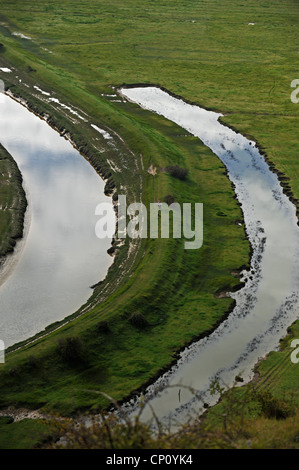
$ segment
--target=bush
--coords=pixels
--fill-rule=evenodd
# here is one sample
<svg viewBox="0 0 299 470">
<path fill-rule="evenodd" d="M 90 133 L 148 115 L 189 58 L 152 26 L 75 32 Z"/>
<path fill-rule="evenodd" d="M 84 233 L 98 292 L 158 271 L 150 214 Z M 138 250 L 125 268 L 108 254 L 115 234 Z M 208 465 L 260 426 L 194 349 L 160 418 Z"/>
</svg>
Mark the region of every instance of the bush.
<svg viewBox="0 0 299 470">
<path fill-rule="evenodd" d="M 27 72 L 36 72 L 36 69 L 32 68 L 29 64 L 27 67 Z"/>
<path fill-rule="evenodd" d="M 98 326 L 98 331 L 101 333 L 109 333 L 110 331 L 110 329 L 107 321 L 101 321 L 100 323 L 99 321 L 97 328 Z"/>
<path fill-rule="evenodd" d="M 142 315 L 144 314 L 137 312 L 139 313 L 136 313 L 132 314 L 129 320 L 131 324 L 137 328 L 142 329 L 148 326 L 148 322 L 144 316 Z"/>
<path fill-rule="evenodd" d="M 40 365 L 40 360 L 34 356 L 32 354 L 30 357 L 29 355 L 28 361 L 28 365 L 30 369 L 37 369 Z"/>
<path fill-rule="evenodd" d="M 82 344 L 79 338 L 74 336 L 72 337 L 68 337 L 59 339 L 58 344 L 58 351 L 60 355 L 63 359 L 64 360 L 68 362 L 80 362 L 82 359 L 83 355 L 82 348 Z"/>
<path fill-rule="evenodd" d="M 171 195 L 166 195 L 164 198 L 164 202 L 168 204 L 169 206 L 173 203 L 175 202 L 175 198 Z"/>
<path fill-rule="evenodd" d="M 261 405 L 261 409 L 265 417 L 270 418 L 274 418 L 278 420 L 285 419 L 294 415 L 295 413 L 295 409 L 291 402 L 286 400 L 280 399 L 272 395 L 271 391 L 260 391 L 255 393 L 255 397 L 260 404 Z"/>
<path fill-rule="evenodd" d="M 17 378 L 21 375 L 22 369 L 22 367 L 20 366 L 14 366 L 16 367 L 11 367 L 8 372 L 8 374 L 12 377 L 17 377 Z"/>
<path fill-rule="evenodd" d="M 174 166 L 170 166 L 166 167 L 166 171 L 172 176 L 181 180 L 185 180 L 189 172 L 188 169 L 184 168 L 179 167 L 181 166 L 176 165 Z"/>
</svg>

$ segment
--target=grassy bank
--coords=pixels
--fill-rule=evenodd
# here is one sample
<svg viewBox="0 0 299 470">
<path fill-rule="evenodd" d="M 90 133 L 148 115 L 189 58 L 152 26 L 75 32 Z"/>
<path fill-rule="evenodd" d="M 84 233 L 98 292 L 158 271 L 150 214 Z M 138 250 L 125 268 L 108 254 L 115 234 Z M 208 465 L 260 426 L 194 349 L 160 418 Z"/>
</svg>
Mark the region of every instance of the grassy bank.
<svg viewBox="0 0 299 470">
<path fill-rule="evenodd" d="M 0 146 L 0 225 L 0 264 L 4 261 L 7 254 L 13 251 L 17 239 L 21 238 L 23 234 L 24 217 L 27 205 L 26 195 L 22 185 L 22 175 L 16 163 L 12 157 L 0 143 Z"/>
<path fill-rule="evenodd" d="M 167 145 L 172 158 L 154 162 L 158 168 L 174 163 L 173 155 L 177 154 L 177 163 L 189 167 L 188 181 L 179 181 L 167 174 L 158 172 L 155 184 L 156 197 L 162 197 L 170 192 L 180 201 L 204 201 L 206 215 L 210 214 L 210 222 L 205 223 L 205 230 L 210 230 L 212 240 L 215 236 L 219 245 L 219 254 L 213 252 L 212 244 L 194 254 L 184 251 L 180 241 L 152 240 L 141 250 L 144 256 L 139 262 L 138 269 L 134 274 L 128 271 L 127 283 L 104 302 L 79 319 L 47 338 L 14 354 L 7 355 L 2 384 L 2 406 L 8 405 L 38 407 L 66 414 L 79 410 L 97 409 L 109 403 L 93 391 L 105 391 L 120 399 L 131 391 L 152 378 L 161 368 L 173 360 L 173 355 L 177 348 L 197 335 L 206 333 L 221 320 L 232 304 L 230 299 L 218 299 L 214 296 L 221 287 L 234 288 L 239 282 L 239 278 L 231 275 L 233 269 L 248 260 L 248 243 L 245 239 L 244 228 L 236 225 L 236 220 L 241 220 L 242 216 L 239 206 L 231 196 L 231 186 L 224 173 L 224 168 L 212 154 L 191 137 L 182 139 L 180 129 L 163 124 L 170 136 L 167 140 L 157 133 L 163 127 L 162 120 L 153 116 L 150 138 Z M 59 341 L 70 336 L 80 338 L 83 355 L 73 363 L 61 355 Z M 91 300 L 92 304 L 97 303 L 106 285 L 117 279 L 117 267 L 124 262 L 121 253 L 116 255 L 114 267 L 109 274 L 106 282 L 97 288 Z M 150 324 L 145 330 L 139 330 L 130 324 L 129 318 L 136 311 L 142 313 Z M 153 191 L 152 176 L 145 170 L 143 175 L 144 181 L 144 193 Z M 208 195 L 196 181 L 201 181 L 205 177 L 209 182 Z M 224 254 L 227 235 L 231 246 L 231 256 Z M 33 108 L 41 112 L 43 104 L 35 100 Z M 26 99 L 26 95 L 12 85 L 12 90 Z M 226 203 L 224 208 L 217 200 L 219 193 Z M 64 118 L 63 126 L 71 133 L 69 122 Z M 218 271 L 216 278 L 211 270 L 213 262 Z M 123 172 L 122 176 L 128 185 L 128 173 Z M 102 321 L 108 322 L 108 330 L 101 326 Z M 236 243 L 240 243 L 240 250 L 232 249 Z M 220 310 L 216 313 L 213 307 L 218 304 Z M 195 153 L 191 160 L 191 148 Z M 187 157 L 183 161 L 183 150 Z M 199 168 L 197 159 L 202 162 Z"/>
<path fill-rule="evenodd" d="M 130 200 L 141 199 L 147 203 L 171 193 L 178 202 L 204 202 L 204 246 L 196 252 L 185 251 L 179 240 L 146 240 L 134 250 L 136 256 L 126 265 L 129 244 L 117 251 L 115 262 L 106 282 L 97 287 L 82 316 L 46 338 L 17 352 L 7 355 L 7 363 L 1 367 L 1 406 L 13 405 L 39 406 L 66 414 L 80 410 L 99 409 L 108 403 L 95 392 L 101 390 L 119 400 L 152 378 L 172 361 L 174 353 L 187 342 L 211 330 L 232 306 L 231 300 L 215 296 L 221 289 L 235 287 L 240 280 L 230 274 L 249 261 L 249 248 L 244 229 L 235 223 L 242 215 L 222 164 L 207 148 L 176 126 L 129 103 L 119 102 L 112 87 L 125 83 L 156 83 L 193 102 L 224 113 L 223 121 L 258 142 L 269 160 L 281 174 L 287 192 L 299 201 L 297 127 L 299 107 L 290 101 L 290 83 L 297 75 L 296 27 L 298 23 L 298 7 L 295 1 L 251 0 L 243 4 L 236 0 L 221 2 L 211 0 L 184 2 L 173 0 L 141 3 L 134 0 L 109 2 L 86 0 L 77 4 L 55 0 L 46 5 L 41 1 L 2 1 L 0 26 L 1 64 L 12 69 L 11 73 L 2 73 L 1 77 L 14 94 L 24 97 L 38 113 L 51 116 L 51 123 L 61 130 L 66 129 L 83 154 L 88 157 L 101 174 L 111 177 L 115 191 L 119 193 L 125 188 Z M 36 84 L 63 102 L 87 114 L 89 123 L 78 122 L 64 110 L 46 102 L 46 98 L 33 89 Z M 81 357 L 76 363 L 66 360 L 58 346 L 59 340 L 69 337 L 80 338 Z M 158 172 L 153 191 L 152 176 L 146 171 L 152 163 L 157 169 L 176 164 L 189 169 L 188 180 L 180 181 L 166 173 Z M 117 150 L 105 144 L 90 126 L 90 122 L 119 135 L 114 135 Z M 135 312 L 142 313 L 149 325 L 140 331 L 128 321 Z M 115 171 L 106 161 L 111 161 L 121 172 Z M 24 34 L 31 39 L 15 36 L 15 32 Z M 107 322 L 108 328 L 103 328 L 103 321 Z"/>
<path fill-rule="evenodd" d="M 53 424 L 46 423 L 44 420 L 36 420 L 26 419 L 14 422 L 12 418 L 8 416 L 0 416 L 1 449 L 24 449 L 41 447 L 46 444 L 48 445 L 53 435 Z"/>
<path fill-rule="evenodd" d="M 107 402 L 93 391 L 99 389 L 108 393 L 112 390 L 115 398 L 120 399 L 149 380 L 171 361 L 176 350 L 195 337 L 209 332 L 225 315 L 232 306 L 232 300 L 228 298 L 218 299 L 216 295 L 221 288 L 234 289 L 239 283 L 238 275 L 232 276 L 231 272 L 248 260 L 248 244 L 243 227 L 236 225 L 236 221 L 242 219 L 241 211 L 235 199 L 231 197 L 232 189 L 224 171 L 224 167 L 212 153 L 191 136 L 182 136 L 181 129 L 154 115 L 142 125 L 142 118 L 146 113 L 134 106 L 127 105 L 124 117 L 128 122 L 127 111 L 132 113 L 134 125 L 141 123 L 143 138 L 139 145 L 143 156 L 143 170 L 139 170 L 141 187 L 136 185 L 136 172 L 124 170 L 111 176 L 116 187 L 136 188 L 137 200 L 142 186 L 143 200 L 147 202 L 171 193 L 178 202 L 203 202 L 205 209 L 207 244 L 197 252 L 183 249 L 184 240 L 145 240 L 134 265 L 134 272 L 128 270 L 130 266 L 125 265 L 127 273 L 122 283 L 118 283 L 119 269 L 123 269 L 122 248 L 116 252 L 116 258 L 105 282 L 96 288 L 89 305 L 94 305 L 87 313 L 48 337 L 15 353 L 7 355 L 2 384 L 2 407 L 12 402 L 11 385 L 23 377 L 29 388 L 17 387 L 12 403 L 34 407 L 46 405 L 45 409 L 55 409 L 62 413 L 69 413 L 78 409 L 98 408 Z M 58 346 L 60 339 L 71 337 L 80 338 L 82 349 L 81 357 L 73 363 L 62 356 Z M 153 177 L 147 171 L 151 162 L 159 169 L 177 163 L 189 170 L 188 178 L 183 181 L 158 170 L 153 188 Z M 37 98 L 33 99 L 16 85 L 10 82 L 10 90 L 17 96 L 30 101 L 31 108 L 36 112 L 48 114 L 47 105 Z M 131 325 L 129 317 L 136 312 L 142 314 L 149 323 L 143 331 Z M 61 124 L 74 142 L 80 141 L 80 134 L 64 116 Z M 96 154 L 87 143 L 84 149 L 90 160 L 102 168 L 103 153 Z M 124 150 L 120 153 L 111 151 L 109 156 L 117 167 L 121 166 Z M 100 302 L 107 286 L 111 295 Z M 57 126 L 54 111 L 51 115 L 51 124 Z M 146 159 L 147 148 L 153 152 Z M 102 328 L 102 322 L 106 322 L 109 328 Z M 218 254 L 213 247 L 215 243 L 218 247 Z M 217 200 L 221 193 L 222 204 Z M 135 354 L 128 357 L 128 350 Z M 224 250 L 231 245 L 229 253 Z M 52 382 L 60 385 L 53 388 Z M 112 293 L 109 284 L 114 286 Z M 23 74 L 23 79 L 30 83 Z"/>
</svg>

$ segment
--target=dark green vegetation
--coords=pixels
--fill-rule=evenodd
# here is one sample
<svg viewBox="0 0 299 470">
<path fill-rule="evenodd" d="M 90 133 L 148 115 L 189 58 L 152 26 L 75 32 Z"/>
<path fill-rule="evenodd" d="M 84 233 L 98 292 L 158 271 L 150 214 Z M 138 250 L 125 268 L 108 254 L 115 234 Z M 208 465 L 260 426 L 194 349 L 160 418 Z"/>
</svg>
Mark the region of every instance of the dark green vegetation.
<svg viewBox="0 0 299 470">
<path fill-rule="evenodd" d="M 17 239 L 23 236 L 23 232 L 24 216 L 27 205 L 26 197 L 22 185 L 22 176 L 15 162 L 9 153 L 4 148 L 0 143 L 0 230 L 0 265 L 6 254 L 13 251 Z"/>
<path fill-rule="evenodd" d="M 286 395 L 292 398 L 298 406 L 299 400 L 298 375 L 298 364 L 294 363 L 290 360 L 290 355 L 294 349 L 291 348 L 291 341 L 299 338 L 299 323 L 297 320 L 288 330 L 288 336 L 281 341 L 279 352 L 270 352 L 266 360 L 260 362 L 256 369 L 257 374 L 256 381 L 258 389 L 269 391 L 276 397 L 282 397 Z"/>
<path fill-rule="evenodd" d="M 42 420 L 36 420 L 24 419 L 20 421 L 13 422 L 12 418 L 3 416 L 5 417 L 0 417 L 1 449 L 23 449 L 43 446 L 47 441 L 47 444 L 53 435 L 53 424 L 49 424 Z"/>
<path fill-rule="evenodd" d="M 219 403 L 204 414 L 200 421 L 182 426 L 175 433 L 171 433 L 160 424 L 159 435 L 154 438 L 147 426 L 140 422 L 139 417 L 135 420 L 128 420 L 120 425 L 114 422 L 113 417 L 102 426 L 95 422 L 91 428 L 82 427 L 78 430 L 73 423 L 60 424 L 54 428 L 56 432 L 65 435 L 66 431 L 70 433 L 70 439 L 66 448 L 111 448 L 120 449 L 124 448 L 137 449 L 141 448 L 182 449 L 299 449 L 299 417 L 298 404 L 299 400 L 297 364 L 293 364 L 290 359 L 291 348 L 290 344 L 294 338 L 299 338 L 299 321 L 289 329 L 289 335 L 281 341 L 280 351 L 270 353 L 267 359 L 260 362 L 256 369 L 256 375 L 251 384 L 226 391 L 225 385 L 216 382 L 211 385 L 211 390 L 221 391 L 221 398 Z M 54 444 L 54 448 L 60 447 Z"/>
<path fill-rule="evenodd" d="M 222 394 L 221 401 L 206 414 L 205 425 L 216 433 L 230 430 L 234 441 L 243 447 L 249 446 L 243 439 L 247 436 L 250 441 L 249 447 L 266 448 L 298 448 L 299 442 L 299 413 L 298 364 L 293 363 L 290 358 L 292 352 L 291 341 L 299 338 L 299 324 L 297 320 L 288 330 L 288 335 L 281 342 L 279 351 L 272 352 L 256 366 L 254 379 L 251 384 L 242 387 L 238 387 Z"/>
<path fill-rule="evenodd" d="M 182 168 L 178 165 L 173 165 L 165 168 L 165 171 L 170 174 L 170 175 L 179 179 L 182 180 L 186 179 L 186 178 L 188 174 L 188 169 L 184 168 Z"/>
<path fill-rule="evenodd" d="M 183 240 L 145 240 L 133 247 L 128 242 L 116 251 L 117 256 L 105 282 L 97 287 L 82 316 L 33 345 L 8 355 L 0 375 L 0 404 L 43 408 L 67 414 L 81 410 L 97 410 L 109 403 L 97 391 L 107 392 L 118 401 L 150 379 L 172 361 L 174 353 L 187 342 L 213 329 L 232 306 L 231 300 L 216 294 L 238 286 L 238 269 L 249 261 L 249 248 L 243 228 L 234 223 L 243 217 L 221 162 L 196 139 L 169 122 L 128 103 L 115 101 L 113 86 L 136 83 L 156 83 L 187 100 L 224 113 L 223 121 L 258 142 L 277 171 L 286 178 L 283 182 L 288 193 L 299 200 L 299 184 L 297 159 L 299 106 L 290 101 L 290 82 L 297 77 L 298 49 L 296 45 L 298 20 L 298 3 L 292 0 L 206 1 L 100 1 L 87 0 L 79 2 L 40 1 L 2 0 L 0 33 L 1 51 L 0 59 L 2 66 L 15 67 L 16 73 L 0 75 L 14 94 L 24 97 L 37 113 L 51 115 L 50 123 L 61 130 L 66 129 L 80 150 L 108 180 L 107 189 L 123 194 L 124 188 L 130 202 L 141 198 L 147 204 L 170 194 L 178 202 L 204 202 L 204 245 L 199 251 L 183 250 Z M 34 84 L 47 91 L 64 103 L 87 114 L 93 124 L 116 133 L 117 152 L 102 140 L 98 145 L 95 139 L 102 137 L 85 124 L 45 101 L 45 97 L 33 90 Z M 276 353 L 267 359 L 264 372 L 278 370 L 275 381 L 267 380 L 270 389 L 279 396 L 292 380 L 278 364 L 282 353 Z M 74 362 L 65 359 L 58 344 L 69 337 L 80 339 L 80 360 Z M 159 170 L 175 164 L 190 171 L 184 181 Z M 129 320 L 136 314 L 142 315 L 147 321 L 146 328 L 138 328 Z M 29 40 L 12 35 L 13 31 L 33 38 Z M 107 164 L 107 159 L 123 171 L 117 172 Z M 151 165 L 158 170 L 155 176 L 146 171 Z M 298 377 L 298 366 L 293 365 L 294 377 Z M 98 326 L 106 321 L 106 329 Z"/>
<path fill-rule="evenodd" d="M 68 435 L 68 444 L 49 444 L 49 448 L 86 449 L 222 449 L 299 449 L 299 415 L 288 401 L 275 400 L 271 394 L 260 394 L 251 386 L 247 391 L 236 396 L 236 392 L 226 399 L 226 403 L 221 408 L 217 407 L 210 412 L 209 420 L 204 417 L 199 422 L 183 425 L 176 433 L 171 433 L 160 423 L 158 434 L 154 436 L 147 425 L 142 424 L 139 418 L 121 423 L 117 423 L 113 417 L 105 420 L 104 424 L 100 425 L 95 420 L 92 427 L 79 426 L 79 428 L 72 423 L 57 423 L 53 430 L 62 435 Z M 273 414 L 282 410 L 285 414 L 284 418 L 276 419 Z"/>
</svg>

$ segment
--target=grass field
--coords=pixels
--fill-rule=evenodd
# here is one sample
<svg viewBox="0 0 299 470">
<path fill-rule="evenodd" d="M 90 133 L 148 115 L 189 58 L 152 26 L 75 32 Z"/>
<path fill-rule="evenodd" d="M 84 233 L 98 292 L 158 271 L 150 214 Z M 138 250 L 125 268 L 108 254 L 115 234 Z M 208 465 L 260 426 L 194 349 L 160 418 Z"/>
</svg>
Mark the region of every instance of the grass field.
<svg viewBox="0 0 299 470">
<path fill-rule="evenodd" d="M 1 206 L 0 215 L 0 263 L 9 252 L 13 251 L 17 239 L 22 237 L 23 231 L 24 215 L 27 205 L 26 197 L 22 185 L 22 176 L 16 164 L 9 153 L 8 153 L 0 143 L 0 202 Z"/>
<path fill-rule="evenodd" d="M 14 93 L 26 98 L 38 113 L 50 113 L 55 127 L 68 129 L 77 145 L 103 174 L 109 171 L 118 192 L 125 186 L 131 200 L 141 198 L 146 204 L 171 193 L 178 202 L 204 202 L 204 246 L 196 252 L 184 251 L 182 242 L 177 240 L 145 240 L 138 248 L 136 256 L 119 284 L 117 278 L 128 246 L 119 252 L 107 279 L 109 296 L 103 297 L 105 283 L 95 290 L 87 313 L 48 337 L 7 356 L 7 363 L 1 367 L 0 405 L 38 407 L 66 414 L 107 406 L 107 402 L 93 391 L 101 390 L 120 400 L 152 378 L 172 361 L 174 353 L 186 343 L 214 328 L 232 306 L 231 300 L 214 296 L 220 289 L 237 287 L 239 279 L 231 274 L 249 262 L 249 247 L 243 228 L 234 223 L 243 217 L 222 163 L 192 136 L 184 136 L 180 128 L 131 104 L 115 101 L 112 88 L 122 84 L 145 83 L 157 84 L 186 99 L 224 114 L 223 121 L 256 141 L 276 170 L 286 177 L 283 181 L 286 192 L 299 201 L 299 172 L 297 163 L 299 106 L 290 101 L 291 81 L 298 77 L 298 49 L 296 45 L 298 21 L 298 2 L 289 0 L 205 1 L 106 1 L 58 2 L 2 0 L 0 20 L 1 67 L 15 67 L 18 76 L 1 72 L 0 76 Z M 121 138 L 117 152 L 106 149 L 102 155 L 89 145 L 95 134 L 83 124 L 77 127 L 67 116 L 48 106 L 37 96 L 32 94 L 34 84 L 54 94 L 60 100 L 86 112 L 98 126 L 115 130 Z M 69 335 L 80 338 L 84 352 L 82 360 L 75 365 L 65 362 L 57 347 L 58 339 Z M 158 173 L 153 194 L 152 177 L 146 170 L 151 163 L 159 169 L 176 163 L 189 169 L 187 181 L 180 181 L 165 173 Z M 275 381 L 268 380 L 269 387 L 279 394 L 288 381 L 279 365 L 280 356 L 270 356 L 264 366 L 277 371 Z M 138 331 L 128 321 L 131 313 L 142 312 L 151 326 Z M 124 170 L 120 174 L 107 167 L 106 156 Z M 109 331 L 103 332 L 99 327 L 100 321 L 108 321 Z M 122 165 L 121 156 L 126 159 L 127 169 Z M 29 40 L 11 33 L 23 33 Z"/>
<path fill-rule="evenodd" d="M 1 449 L 25 449 L 35 447 L 41 447 L 44 443 L 49 442 L 49 438 L 53 435 L 53 426 L 50 425 L 42 420 L 38 420 L 24 419 L 13 423 L 11 417 L 0 417 Z"/>
</svg>

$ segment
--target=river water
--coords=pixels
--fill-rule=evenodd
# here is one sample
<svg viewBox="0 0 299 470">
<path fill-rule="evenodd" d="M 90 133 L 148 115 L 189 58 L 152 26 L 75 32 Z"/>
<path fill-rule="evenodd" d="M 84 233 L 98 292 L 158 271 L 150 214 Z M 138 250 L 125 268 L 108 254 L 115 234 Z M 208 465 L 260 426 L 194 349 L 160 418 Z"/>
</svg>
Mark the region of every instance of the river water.
<svg viewBox="0 0 299 470">
<path fill-rule="evenodd" d="M 152 408 L 162 422 L 181 423 L 201 412 L 203 403 L 213 404 L 220 398 L 217 394 L 212 396 L 209 390 L 212 379 L 218 379 L 221 385 L 232 386 L 238 374 L 247 382 L 252 378 L 254 365 L 270 351 L 277 348 L 289 325 L 298 318 L 299 304 L 299 234 L 295 207 L 283 193 L 277 177 L 269 168 L 254 142 L 235 132 L 219 122 L 220 114 L 204 110 L 198 106 L 188 104 L 155 87 L 121 88 L 121 93 L 124 97 L 146 109 L 159 114 L 174 122 L 198 138 L 216 154 L 226 166 L 230 180 L 234 183 L 236 195 L 242 207 L 247 234 L 253 250 L 250 271 L 241 273 L 246 285 L 239 291 L 230 295 L 236 300 L 236 306 L 227 319 L 208 337 L 194 343 L 183 351 L 177 364 L 148 388 L 145 394 L 147 404 L 144 408 L 141 418 L 145 421 L 153 418 Z M 139 410 L 140 398 L 123 406 L 128 412 L 134 414 Z M 204 210 L 204 219 L 209 216 Z"/>
<path fill-rule="evenodd" d="M 98 239 L 95 234 L 95 225 L 98 218 L 95 214 L 95 207 L 102 202 L 111 203 L 111 198 L 104 196 L 104 182 L 91 166 L 67 140 L 63 138 L 45 122 L 8 96 L 2 96 L 0 107 L 0 141 L 15 159 L 22 173 L 27 199 L 29 204 L 26 216 L 25 239 L 18 242 L 16 252 L 8 259 L 6 268 L 0 274 L 0 337 L 6 348 L 41 331 L 51 323 L 58 321 L 75 312 L 92 294 L 91 286 L 104 279 L 113 258 L 106 253 L 111 244 L 111 239 Z"/>
</svg>

